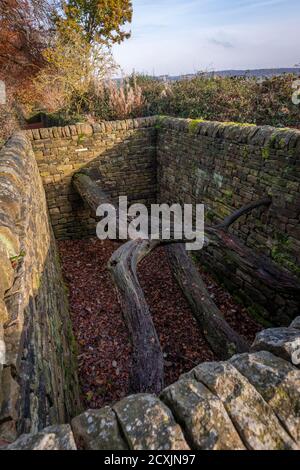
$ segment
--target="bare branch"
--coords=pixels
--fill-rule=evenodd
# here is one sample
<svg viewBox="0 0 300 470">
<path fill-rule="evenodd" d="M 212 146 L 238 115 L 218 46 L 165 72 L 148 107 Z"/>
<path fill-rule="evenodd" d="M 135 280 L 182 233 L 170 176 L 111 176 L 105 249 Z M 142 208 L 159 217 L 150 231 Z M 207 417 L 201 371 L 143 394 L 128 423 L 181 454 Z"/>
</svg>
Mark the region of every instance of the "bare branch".
<svg viewBox="0 0 300 470">
<path fill-rule="evenodd" d="M 244 215 L 248 214 L 249 213 L 253 210 L 257 208 L 265 206 L 266 207 L 270 206 L 272 202 L 272 198 L 265 198 L 258 201 L 253 202 L 246 205 L 236 211 L 227 217 L 226 217 L 222 223 L 215 226 L 214 228 L 226 230 L 237 220 Z"/>
</svg>

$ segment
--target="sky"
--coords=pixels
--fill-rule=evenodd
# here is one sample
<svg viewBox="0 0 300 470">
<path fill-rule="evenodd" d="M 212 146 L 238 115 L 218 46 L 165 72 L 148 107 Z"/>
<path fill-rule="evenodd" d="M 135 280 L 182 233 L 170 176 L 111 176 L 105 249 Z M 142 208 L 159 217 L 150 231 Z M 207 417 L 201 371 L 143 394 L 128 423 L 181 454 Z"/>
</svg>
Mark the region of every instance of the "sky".
<svg viewBox="0 0 300 470">
<path fill-rule="evenodd" d="M 217 70 L 286 67 L 292 67 L 300 62 L 300 0 L 133 0 L 133 20 L 130 27 L 132 34 L 131 38 L 120 45 L 115 45 L 113 49 L 114 57 L 125 75 L 133 71 L 157 75 L 173 75 Z"/>
</svg>

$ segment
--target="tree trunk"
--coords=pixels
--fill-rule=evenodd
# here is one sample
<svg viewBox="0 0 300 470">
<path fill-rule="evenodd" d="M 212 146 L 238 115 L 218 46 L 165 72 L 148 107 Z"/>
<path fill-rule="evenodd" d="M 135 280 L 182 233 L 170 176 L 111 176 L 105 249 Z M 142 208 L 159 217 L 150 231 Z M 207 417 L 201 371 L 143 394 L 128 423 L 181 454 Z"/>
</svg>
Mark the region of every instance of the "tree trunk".
<svg viewBox="0 0 300 470">
<path fill-rule="evenodd" d="M 246 246 L 234 235 L 221 228 L 208 228 L 205 232 L 205 241 L 207 245 L 211 244 L 222 253 L 223 256 L 233 261 L 238 266 L 240 270 L 252 277 L 257 279 L 274 292 L 274 295 L 279 292 L 295 296 L 296 298 L 300 298 L 300 281 L 293 275 L 279 267 L 266 256 L 262 254 L 257 254 L 251 249 Z"/>
<path fill-rule="evenodd" d="M 153 393 L 159 393 L 163 388 L 164 381 L 163 356 L 158 337 L 152 320 L 150 311 L 137 277 L 137 264 L 161 242 L 158 241 L 138 240 L 130 240 L 114 252 L 109 262 L 109 269 L 116 285 L 123 314 L 130 336 L 133 349 L 132 358 L 132 366 L 130 380 L 130 391 L 134 393 L 144 392 Z"/>
<path fill-rule="evenodd" d="M 74 174 L 73 179 L 73 185 L 82 198 L 88 205 L 95 214 L 99 205 L 105 203 L 112 204 L 110 197 L 101 188 L 97 183 L 99 178 L 100 178 L 100 174 L 95 169 L 93 172 L 90 170 L 82 170 L 79 172 Z"/>
<path fill-rule="evenodd" d="M 142 392 L 159 393 L 163 387 L 163 356 L 158 337 L 151 316 L 150 312 L 137 276 L 137 264 L 154 249 L 161 244 L 172 244 L 168 249 L 172 270 L 184 294 L 190 303 L 193 313 L 201 327 L 206 338 L 212 349 L 218 357 L 226 359 L 237 352 L 243 352 L 249 349 L 245 340 L 232 330 L 208 294 L 200 275 L 187 254 L 182 244 L 183 240 L 130 240 L 113 253 L 109 263 L 109 268 L 116 286 L 124 317 L 130 336 L 133 349 L 132 366 L 130 381 L 131 392 Z M 276 292 L 281 291 L 290 291 L 299 295 L 299 281 L 275 265 L 265 257 L 256 254 L 227 231 L 230 225 L 240 217 L 250 212 L 255 208 L 269 206 L 272 201 L 268 198 L 250 204 L 238 210 L 228 217 L 219 226 L 205 229 L 205 245 L 212 244 L 223 253 L 235 260 L 241 270 L 257 278 Z M 110 197 L 98 185 L 102 183 L 99 173 L 87 170 L 74 175 L 73 183 L 79 193 L 94 212 L 101 203 L 111 203 Z"/>
<path fill-rule="evenodd" d="M 249 346 L 245 340 L 230 327 L 215 304 L 211 299 L 197 269 L 188 255 L 183 244 L 175 244 L 167 246 L 169 261 L 174 275 L 177 281 L 189 303 L 193 313 L 203 333 L 213 352 L 221 359 L 228 359 L 234 354 L 249 351 Z"/>
</svg>

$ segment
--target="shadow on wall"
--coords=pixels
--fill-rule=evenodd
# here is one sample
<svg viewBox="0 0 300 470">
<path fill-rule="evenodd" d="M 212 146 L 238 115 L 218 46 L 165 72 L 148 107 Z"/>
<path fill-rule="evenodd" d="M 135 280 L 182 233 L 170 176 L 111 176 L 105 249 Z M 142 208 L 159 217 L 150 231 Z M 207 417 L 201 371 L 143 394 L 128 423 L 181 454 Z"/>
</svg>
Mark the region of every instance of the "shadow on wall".
<svg viewBox="0 0 300 470">
<path fill-rule="evenodd" d="M 0 438 L 6 440 L 13 440 L 21 433 L 35 432 L 51 424 L 68 422 L 81 408 L 79 396 L 79 390 L 76 359 L 77 352 L 69 313 L 66 288 L 62 278 L 54 240 L 52 241 L 40 273 L 35 272 L 33 280 L 30 275 L 34 269 L 34 264 L 26 266 L 28 276 L 20 281 L 17 276 L 11 289 L 6 292 L 4 299 L 7 308 L 8 318 L 4 325 L 4 339 L 6 350 L 4 367 L 2 371 L 1 388 Z M 28 303 L 24 306 L 23 301 L 28 297 L 25 290 L 30 289 L 28 285 L 31 281 L 38 284 L 32 286 L 32 293 L 28 298 Z M 22 274 L 23 268 L 23 259 L 17 268 L 16 275 Z M 20 286 L 22 291 L 15 292 Z"/>
<path fill-rule="evenodd" d="M 87 124 L 27 131 L 31 139 L 46 192 L 50 215 L 55 234 L 58 239 L 79 238 L 95 234 L 96 221 L 72 186 L 72 175 L 82 168 L 96 168 L 100 171 L 107 191 L 113 200 L 120 195 L 127 195 L 130 202 L 145 202 L 149 204 L 157 199 L 161 202 L 204 203 L 206 207 L 206 223 L 216 223 L 239 207 L 268 195 L 272 196 L 272 207 L 267 211 L 255 211 L 232 227 L 233 232 L 248 246 L 258 252 L 266 254 L 282 267 L 299 274 L 300 232 L 300 181 L 299 166 L 300 132 L 293 130 L 222 123 L 202 122 L 184 119 L 151 117 L 133 120 L 100 123 L 92 126 Z M 256 319 L 266 325 L 283 322 L 287 324 L 298 312 L 298 303 L 287 294 L 270 291 L 238 267 L 233 259 L 224 259 L 223 255 L 213 250 L 201 251 L 201 256 L 211 272 L 224 282 L 237 299 L 248 306 Z"/>
<path fill-rule="evenodd" d="M 74 343 L 68 309 L 67 296 L 63 281 L 54 237 L 48 218 L 46 202 L 44 191 L 30 143 L 22 133 L 17 133 L 10 140 L 0 153 L 0 305 L 1 312 L 0 323 L 1 356 L 0 373 L 0 438 L 6 440 L 14 440 L 17 434 L 31 431 L 35 432 L 49 424 L 67 421 L 80 410 L 78 381 L 74 353 Z"/>
<path fill-rule="evenodd" d="M 96 221 L 93 215 L 72 186 L 72 175 L 83 168 L 95 168 L 99 170 L 105 183 L 106 190 L 114 202 L 120 196 L 127 196 L 130 203 L 140 202 L 149 205 L 156 201 L 157 191 L 156 162 L 156 137 L 155 118 L 143 118 L 143 119 L 99 124 L 93 126 L 82 124 L 60 128 L 54 128 L 26 131 L 32 140 L 33 147 L 44 186 L 51 220 L 55 235 L 57 239 L 80 238 L 90 235 L 95 235 Z"/>
<path fill-rule="evenodd" d="M 283 269 L 286 269 L 300 278 L 300 132 L 292 129 L 277 129 L 267 126 L 261 127 L 231 123 L 208 122 L 193 120 L 163 118 L 161 122 L 157 143 L 158 179 L 158 197 L 160 201 L 171 203 L 178 202 L 205 203 L 205 222 L 214 225 L 238 208 L 267 196 L 272 196 L 272 205 L 267 211 L 257 210 L 239 220 L 231 229 L 248 247 L 259 253 L 265 254 Z M 278 292 L 269 289 L 241 269 L 234 256 L 228 257 L 212 246 L 198 254 L 207 267 L 235 296 L 241 303 L 246 304 L 255 318 L 266 326 L 281 323 L 287 324 L 299 313 L 299 292 L 297 299 L 288 292 Z"/>
</svg>

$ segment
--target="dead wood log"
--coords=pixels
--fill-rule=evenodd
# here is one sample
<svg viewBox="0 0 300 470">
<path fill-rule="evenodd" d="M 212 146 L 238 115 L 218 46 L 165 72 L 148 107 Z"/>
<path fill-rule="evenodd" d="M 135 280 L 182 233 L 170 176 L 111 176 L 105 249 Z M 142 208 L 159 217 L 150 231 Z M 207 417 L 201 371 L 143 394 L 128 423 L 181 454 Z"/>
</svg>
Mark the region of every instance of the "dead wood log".
<svg viewBox="0 0 300 470">
<path fill-rule="evenodd" d="M 286 295 L 292 295 L 299 299 L 300 293 L 300 281 L 295 276 L 277 265 L 265 255 L 255 253 L 253 250 L 246 246 L 234 235 L 221 228 L 222 229 L 211 227 L 206 229 L 205 234 L 205 242 L 206 246 L 211 244 L 215 249 L 219 250 L 223 257 L 231 261 L 230 262 L 239 267 L 239 270 L 249 275 L 252 279 L 256 279 L 275 293 L 280 292 Z"/>
<path fill-rule="evenodd" d="M 112 203 L 110 198 L 105 191 L 103 191 L 97 182 L 100 175 L 97 175 L 96 171 L 92 172 L 88 170 L 82 170 L 74 174 L 73 179 L 73 185 L 82 198 L 88 205 L 92 210 L 95 214 L 97 209 L 100 204 L 108 203 L 110 204 Z"/>
<path fill-rule="evenodd" d="M 168 255 L 171 268 L 174 276 L 182 290 L 203 333 L 213 352 L 221 359 L 227 359 L 234 354 L 249 351 L 249 346 L 243 338 L 231 328 L 215 304 L 212 300 L 198 271 L 185 249 L 184 244 L 172 244 L 167 247 Z"/>
<path fill-rule="evenodd" d="M 153 250 L 156 246 L 160 244 L 160 240 L 154 241 L 144 240 L 138 239 L 127 242 L 114 252 L 108 264 L 109 269 L 114 280 L 116 286 L 123 314 L 130 336 L 133 350 L 132 355 L 132 365 L 130 377 L 130 391 L 136 393 L 143 392 L 154 393 L 158 393 L 163 389 L 164 377 L 163 356 L 160 344 L 152 319 L 150 311 L 137 277 L 137 266 L 139 262 Z"/>
<path fill-rule="evenodd" d="M 237 220 L 244 215 L 248 214 L 249 213 L 253 210 L 257 208 L 270 206 L 272 202 L 272 199 L 268 197 L 248 204 L 237 210 L 230 215 L 224 219 L 222 223 L 214 227 L 216 228 L 226 230 L 228 230 L 230 226 L 231 225 Z"/>
<path fill-rule="evenodd" d="M 248 351 L 248 345 L 237 333 L 233 331 L 210 298 L 199 274 L 185 251 L 179 243 L 187 240 L 130 240 L 119 248 L 112 256 L 109 263 L 109 268 L 117 290 L 126 324 L 129 332 L 133 349 L 133 358 L 130 382 L 131 392 L 148 392 L 159 393 L 163 386 L 163 357 L 160 345 L 150 312 L 137 276 L 137 264 L 154 249 L 161 244 L 170 243 L 177 243 L 169 248 L 172 269 L 177 280 L 191 306 L 193 313 L 201 326 L 205 336 L 213 351 L 221 358 L 229 358 L 233 353 Z M 257 207 L 268 206 L 271 202 L 269 198 L 249 204 L 234 213 L 217 226 L 205 229 L 205 245 L 213 244 L 217 248 L 234 257 L 243 270 L 260 279 L 274 289 L 299 289 L 299 285 L 292 276 L 276 267 L 273 263 L 244 246 L 238 239 L 228 233 L 229 226 L 240 217 Z M 80 173 L 74 176 L 74 185 L 83 198 L 95 212 L 100 203 L 112 203 L 108 195 L 102 190 L 96 177 L 88 173 Z"/>
</svg>

